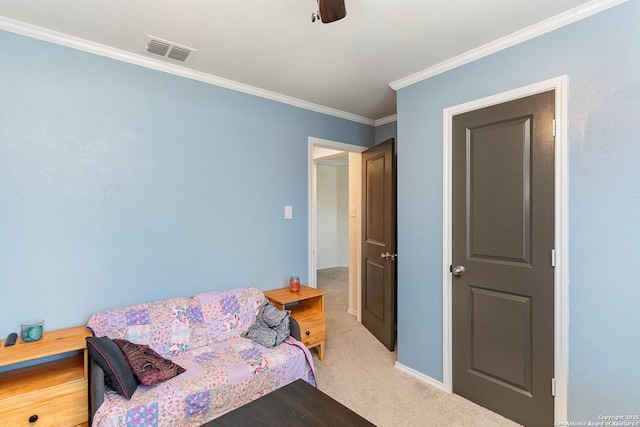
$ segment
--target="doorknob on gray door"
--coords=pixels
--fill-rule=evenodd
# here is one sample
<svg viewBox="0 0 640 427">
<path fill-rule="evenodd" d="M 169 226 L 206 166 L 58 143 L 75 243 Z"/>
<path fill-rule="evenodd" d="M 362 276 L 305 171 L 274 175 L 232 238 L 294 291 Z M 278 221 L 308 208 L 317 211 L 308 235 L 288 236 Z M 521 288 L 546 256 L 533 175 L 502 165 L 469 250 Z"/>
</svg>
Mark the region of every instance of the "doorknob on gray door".
<svg viewBox="0 0 640 427">
<path fill-rule="evenodd" d="M 383 259 L 395 261 L 398 255 L 397 254 L 393 254 L 389 252 L 388 252 L 380 254 L 382 259 Z"/>
<path fill-rule="evenodd" d="M 452 269 L 452 272 L 454 276 L 463 276 L 466 270 L 464 266 L 460 265 L 458 265 Z"/>
</svg>

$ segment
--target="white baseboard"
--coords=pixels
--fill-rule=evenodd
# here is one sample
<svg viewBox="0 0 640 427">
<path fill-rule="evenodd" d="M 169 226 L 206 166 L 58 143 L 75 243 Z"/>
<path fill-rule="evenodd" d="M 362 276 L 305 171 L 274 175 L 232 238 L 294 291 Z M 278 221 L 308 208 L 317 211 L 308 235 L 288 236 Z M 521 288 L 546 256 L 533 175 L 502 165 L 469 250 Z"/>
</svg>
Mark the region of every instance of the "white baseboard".
<svg viewBox="0 0 640 427">
<path fill-rule="evenodd" d="M 347 311 L 347 313 L 353 315 L 357 317 L 358 314 L 357 311 L 350 308 Z"/>
<path fill-rule="evenodd" d="M 419 372 L 400 363 L 396 362 L 394 366 L 397 369 L 427 384 L 440 390 L 444 391 L 443 383 L 432 378 Z"/>
</svg>

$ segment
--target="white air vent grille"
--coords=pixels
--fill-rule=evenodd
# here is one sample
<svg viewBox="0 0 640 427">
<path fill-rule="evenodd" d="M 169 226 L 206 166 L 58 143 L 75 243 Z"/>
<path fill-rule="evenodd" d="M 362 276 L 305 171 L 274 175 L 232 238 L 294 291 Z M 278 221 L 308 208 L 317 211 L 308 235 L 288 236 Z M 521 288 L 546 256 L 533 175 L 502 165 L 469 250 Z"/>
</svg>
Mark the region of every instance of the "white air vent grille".
<svg viewBox="0 0 640 427">
<path fill-rule="evenodd" d="M 188 47 L 177 45 L 177 44 L 150 36 L 147 36 L 143 47 L 143 51 L 149 53 L 167 58 L 184 63 L 188 62 L 191 58 L 196 50 Z"/>
<path fill-rule="evenodd" d="M 147 52 L 162 56 L 165 56 L 171 47 L 171 45 L 170 44 L 161 42 L 157 40 L 150 40 L 148 44 L 146 46 L 146 50 Z"/>
<path fill-rule="evenodd" d="M 192 52 L 191 50 L 174 46 L 168 53 L 167 56 L 169 58 L 183 62 L 185 62 L 189 56 Z"/>
</svg>

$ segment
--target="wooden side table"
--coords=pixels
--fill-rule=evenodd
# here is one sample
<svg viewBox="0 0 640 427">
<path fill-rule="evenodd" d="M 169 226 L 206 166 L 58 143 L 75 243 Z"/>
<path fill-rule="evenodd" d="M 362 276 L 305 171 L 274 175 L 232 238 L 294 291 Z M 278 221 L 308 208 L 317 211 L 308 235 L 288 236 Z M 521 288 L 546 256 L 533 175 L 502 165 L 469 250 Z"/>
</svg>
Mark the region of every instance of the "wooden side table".
<svg viewBox="0 0 640 427">
<path fill-rule="evenodd" d="M 324 299 L 325 291 L 301 285 L 299 293 L 290 291 L 288 287 L 264 292 L 265 296 L 278 308 L 282 310 L 286 309 L 291 311 L 291 316 L 299 323 L 301 332 L 301 341 L 310 349 L 318 346 L 318 356 L 319 360 L 324 360 L 325 352 L 326 328 L 326 316 L 324 310 Z"/>
<path fill-rule="evenodd" d="M 62 359 L 0 373 L 0 424 L 10 426 L 39 425 L 74 426 L 87 426 L 89 417 L 88 400 L 88 357 L 85 338 L 92 335 L 85 325 L 59 330 L 45 331 L 42 340 L 23 344 L 19 338 L 14 346 L 4 347 L 4 339 L 0 344 L 0 366 L 6 366 L 71 352 L 81 352 L 78 355 Z"/>
</svg>

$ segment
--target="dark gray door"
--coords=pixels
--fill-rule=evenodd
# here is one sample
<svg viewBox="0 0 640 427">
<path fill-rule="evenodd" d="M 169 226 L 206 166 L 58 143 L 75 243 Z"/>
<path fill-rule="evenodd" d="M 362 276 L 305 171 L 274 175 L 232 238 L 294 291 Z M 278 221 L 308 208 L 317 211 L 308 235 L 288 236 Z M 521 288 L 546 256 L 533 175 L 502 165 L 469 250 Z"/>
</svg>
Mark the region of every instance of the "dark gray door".
<svg viewBox="0 0 640 427">
<path fill-rule="evenodd" d="M 362 158 L 363 179 L 362 246 L 362 275 L 361 295 L 362 323 L 376 338 L 390 350 L 395 350 L 396 300 L 396 195 L 395 170 L 395 139 L 390 139 L 364 152 Z"/>
<path fill-rule="evenodd" d="M 554 369 L 554 287 L 552 257 L 554 238 L 554 90 L 459 115 L 453 118 L 452 160 L 452 205 L 453 385 L 453 392 L 527 426 L 552 426 L 554 421 L 554 403 L 552 393 L 552 380 Z"/>
</svg>

